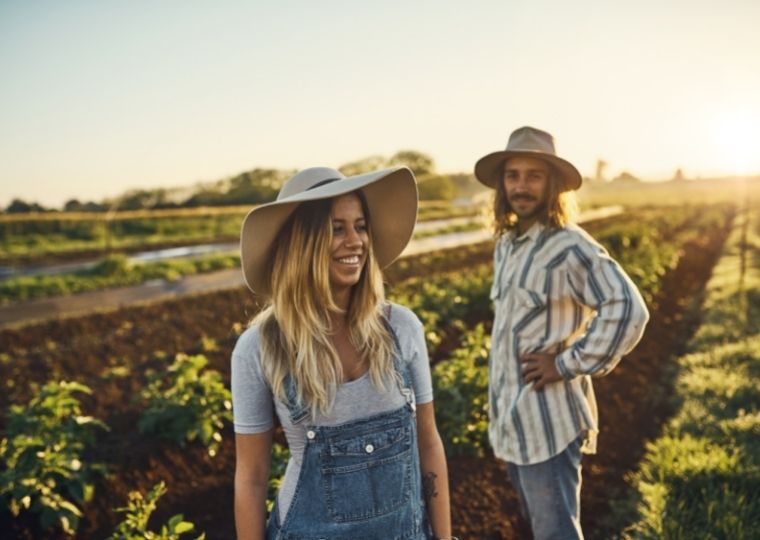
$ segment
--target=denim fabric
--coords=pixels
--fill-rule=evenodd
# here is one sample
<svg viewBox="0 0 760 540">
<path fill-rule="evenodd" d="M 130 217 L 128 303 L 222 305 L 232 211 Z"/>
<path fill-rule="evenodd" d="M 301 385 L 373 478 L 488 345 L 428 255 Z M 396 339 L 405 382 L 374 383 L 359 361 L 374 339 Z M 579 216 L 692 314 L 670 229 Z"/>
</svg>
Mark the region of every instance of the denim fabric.
<svg viewBox="0 0 760 540">
<path fill-rule="evenodd" d="M 523 514 L 530 523 L 535 540 L 583 540 L 583 535 L 580 524 L 581 453 L 582 439 L 578 438 L 562 452 L 546 461 L 537 464 L 523 465 L 507 464 L 510 478 L 520 498 Z"/>
<path fill-rule="evenodd" d="M 308 425 L 307 440 L 296 490 L 284 520 L 280 522 L 277 506 L 272 510 L 267 527 L 266 540 L 429 540 L 431 536 L 422 495 L 414 397 L 411 387 L 411 376 L 396 347 L 394 364 L 399 376 L 399 384 L 407 402 L 402 408 L 336 426 Z M 308 416 L 294 399 L 290 399 L 288 406 L 292 421 L 308 421 Z M 292 379 L 287 378 L 288 396 L 295 397 Z"/>
</svg>

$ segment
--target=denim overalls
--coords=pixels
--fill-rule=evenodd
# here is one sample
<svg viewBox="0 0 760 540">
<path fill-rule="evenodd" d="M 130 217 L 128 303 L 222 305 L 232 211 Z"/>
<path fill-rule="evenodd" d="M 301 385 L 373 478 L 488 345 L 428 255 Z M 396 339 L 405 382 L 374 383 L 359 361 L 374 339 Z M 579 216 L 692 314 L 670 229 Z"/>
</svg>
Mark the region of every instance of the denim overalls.
<svg viewBox="0 0 760 540">
<path fill-rule="evenodd" d="M 397 335 L 385 321 L 395 343 L 394 366 L 400 376 L 399 385 L 407 403 L 400 408 L 336 426 L 307 425 L 306 444 L 296 489 L 284 522 L 280 524 L 277 502 L 270 515 L 266 536 L 267 540 L 426 540 L 431 538 L 425 507 L 422 497 L 416 426 L 415 401 L 407 363 L 403 361 Z M 287 405 L 293 424 L 304 421 L 309 411 L 297 402 L 295 384 L 289 375 L 285 381 L 288 399 Z"/>
</svg>

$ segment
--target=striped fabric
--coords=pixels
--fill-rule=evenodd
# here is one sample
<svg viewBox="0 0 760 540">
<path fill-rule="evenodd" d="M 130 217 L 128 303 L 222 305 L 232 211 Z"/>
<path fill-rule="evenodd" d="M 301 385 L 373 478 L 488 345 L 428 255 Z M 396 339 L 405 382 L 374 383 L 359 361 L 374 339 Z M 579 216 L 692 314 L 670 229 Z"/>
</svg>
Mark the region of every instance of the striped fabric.
<svg viewBox="0 0 760 540">
<path fill-rule="evenodd" d="M 595 453 L 598 418 L 591 377 L 606 375 L 640 339 L 649 316 L 642 298 L 628 276 L 597 242 L 576 224 L 554 230 L 537 223 L 517 239 L 513 233 L 504 234 L 497 242 L 494 255 L 495 277 L 491 292 L 495 310 L 489 371 L 490 441 L 497 457 L 519 465 L 540 463 L 563 451 L 580 434 L 584 435 L 583 452 Z M 548 385 L 538 393 L 523 381 L 519 358 L 532 352 L 556 353 L 555 365 L 565 380 Z"/>
</svg>

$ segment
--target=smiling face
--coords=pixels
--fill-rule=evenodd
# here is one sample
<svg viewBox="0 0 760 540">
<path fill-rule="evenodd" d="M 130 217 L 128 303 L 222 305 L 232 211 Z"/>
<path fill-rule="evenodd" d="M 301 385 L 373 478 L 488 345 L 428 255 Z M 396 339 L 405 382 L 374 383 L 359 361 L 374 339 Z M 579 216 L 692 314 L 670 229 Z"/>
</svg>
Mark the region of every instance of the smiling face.
<svg viewBox="0 0 760 540">
<path fill-rule="evenodd" d="M 517 215 L 521 230 L 524 231 L 537 220 L 546 209 L 549 190 L 550 167 L 544 160 L 530 157 L 518 156 L 507 160 L 504 166 L 503 183 L 506 198 L 513 212 Z"/>
<path fill-rule="evenodd" d="M 368 227 L 360 199 L 356 194 L 350 193 L 334 199 L 331 208 L 332 238 L 330 249 L 329 278 L 334 297 L 347 292 L 358 283 L 367 258 L 369 239 Z"/>
</svg>

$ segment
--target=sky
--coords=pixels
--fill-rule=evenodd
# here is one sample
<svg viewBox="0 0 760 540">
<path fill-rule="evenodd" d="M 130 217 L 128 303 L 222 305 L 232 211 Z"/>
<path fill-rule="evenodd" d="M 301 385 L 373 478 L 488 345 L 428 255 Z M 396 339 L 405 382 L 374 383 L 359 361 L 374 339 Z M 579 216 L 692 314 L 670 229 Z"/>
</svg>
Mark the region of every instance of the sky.
<svg viewBox="0 0 760 540">
<path fill-rule="evenodd" d="M 671 178 L 679 167 L 688 178 L 760 172 L 760 1 L 651 0 L 353 1 L 330 0 L 230 1 L 48 1 L 0 0 L 0 206 L 17 197 L 59 207 L 67 199 L 100 200 L 132 188 L 175 187 L 216 180 L 258 167 L 289 169 L 339 165 L 371 155 L 389 156 L 405 148 L 430 154 L 439 172 L 470 172 L 477 158 L 505 147 L 511 130 L 530 124 L 554 134 L 558 154 L 574 163 L 584 175 L 593 176 L 598 158 L 606 161 L 608 178 L 625 171 L 648 180 Z"/>
</svg>

